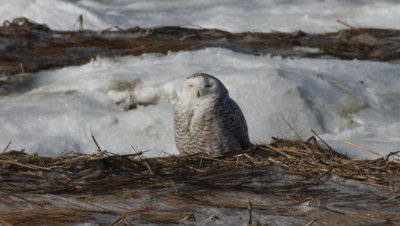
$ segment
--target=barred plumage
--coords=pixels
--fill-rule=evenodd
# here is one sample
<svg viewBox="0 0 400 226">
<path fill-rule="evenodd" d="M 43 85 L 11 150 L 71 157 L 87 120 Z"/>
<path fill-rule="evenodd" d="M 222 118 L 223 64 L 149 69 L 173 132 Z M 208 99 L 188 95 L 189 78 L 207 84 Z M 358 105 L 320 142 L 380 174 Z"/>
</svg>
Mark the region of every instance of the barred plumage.
<svg viewBox="0 0 400 226">
<path fill-rule="evenodd" d="M 232 149 L 246 149 L 252 146 L 248 134 L 248 130 L 246 122 L 240 107 L 229 97 L 229 93 L 221 81 L 211 75 L 203 73 L 197 73 L 188 77 L 184 84 L 181 96 L 175 106 L 174 111 L 174 121 L 175 139 L 178 150 L 183 154 L 188 154 L 202 152 L 211 155 L 216 155 Z"/>
</svg>

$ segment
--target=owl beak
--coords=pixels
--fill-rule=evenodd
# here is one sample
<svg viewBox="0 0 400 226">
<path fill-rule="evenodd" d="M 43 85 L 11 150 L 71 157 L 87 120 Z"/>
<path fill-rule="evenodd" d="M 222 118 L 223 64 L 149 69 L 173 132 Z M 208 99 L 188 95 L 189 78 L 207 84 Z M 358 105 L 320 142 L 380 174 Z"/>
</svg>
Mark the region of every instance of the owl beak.
<svg viewBox="0 0 400 226">
<path fill-rule="evenodd" d="M 200 95 L 200 91 L 197 92 L 197 96 L 199 99 Z"/>
</svg>

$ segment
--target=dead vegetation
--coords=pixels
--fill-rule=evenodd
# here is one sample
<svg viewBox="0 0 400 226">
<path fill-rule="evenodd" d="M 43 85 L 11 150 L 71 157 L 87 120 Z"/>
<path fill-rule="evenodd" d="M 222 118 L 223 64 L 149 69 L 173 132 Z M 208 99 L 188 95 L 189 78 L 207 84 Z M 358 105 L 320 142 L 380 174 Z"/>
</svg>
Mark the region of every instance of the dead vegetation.
<svg viewBox="0 0 400 226">
<path fill-rule="evenodd" d="M 125 155 L 118 155 L 100 150 L 95 153 L 86 155 L 82 154 L 69 153 L 53 158 L 27 154 L 22 151 L 8 151 L 0 154 L 0 169 L 2 180 L 3 190 L 17 192 L 58 193 L 104 190 L 127 186 L 132 187 L 175 187 L 177 191 L 181 188 L 175 184 L 184 183 L 188 185 L 209 188 L 222 187 L 235 187 L 256 176 L 272 166 L 281 166 L 287 174 L 299 175 L 318 181 L 331 175 L 335 175 L 361 183 L 395 188 L 400 186 L 400 161 L 395 160 L 390 157 L 373 160 L 352 160 L 338 154 L 330 149 L 319 146 L 310 142 L 303 142 L 277 139 L 269 145 L 260 145 L 252 149 L 241 152 L 230 152 L 218 157 L 205 156 L 200 154 L 187 156 L 176 156 L 153 158 L 144 158 L 141 153 Z"/>
<path fill-rule="evenodd" d="M 260 145 L 245 151 L 235 151 L 227 153 L 222 156 L 212 157 L 199 154 L 187 156 L 175 156 L 152 158 L 144 158 L 141 152 L 127 155 L 116 155 L 100 149 L 92 154 L 65 153 L 57 157 L 51 158 L 27 154 L 22 151 L 5 151 L 0 154 L 0 162 L 1 204 L 20 210 L 17 216 L 10 210 L 0 210 L 0 220 L 11 225 L 29 222 L 33 225 L 60 222 L 104 222 L 104 218 L 98 215 L 107 215 L 113 225 L 128 225 L 133 222 L 141 224 L 146 223 L 168 224 L 187 222 L 209 222 L 216 220 L 230 221 L 221 216 L 207 216 L 207 209 L 221 210 L 228 209 L 242 214 L 243 223 L 253 224 L 260 219 L 265 222 L 275 222 L 271 219 L 286 217 L 296 217 L 296 222 L 328 224 L 356 224 L 362 222 L 388 223 L 399 222 L 395 206 L 399 206 L 400 170 L 400 162 L 394 158 L 397 154 L 374 160 L 352 160 L 338 154 L 329 148 L 319 146 L 313 138 L 305 142 L 280 139 L 275 139 L 270 145 Z M 71 197 L 86 203 L 67 207 L 57 203 L 65 202 L 64 198 L 49 202 L 57 197 Z M 105 207 L 111 203 L 121 205 L 134 206 L 132 210 L 122 209 L 113 210 Z M 49 213 L 33 221 L 40 211 Z M 342 188 L 332 187 L 332 183 L 339 184 Z M 367 186 L 366 190 L 356 188 L 360 186 Z M 25 208 L 27 204 L 36 208 Z M 261 216 L 276 217 L 270 219 Z"/>
<path fill-rule="evenodd" d="M 80 29 L 76 31 L 54 31 L 45 25 L 36 23 L 26 18 L 18 18 L 10 22 L 6 20 L 0 28 L 0 40 L 3 44 L 0 50 L 0 75 L 13 75 L 36 72 L 40 70 L 83 64 L 100 56 L 112 56 L 140 55 L 144 53 L 158 53 L 165 54 L 169 52 L 198 50 L 209 47 L 220 47 L 243 53 L 257 55 L 275 55 L 286 57 L 334 58 L 397 62 L 400 58 L 399 46 L 400 48 L 400 30 L 356 28 L 346 25 L 349 29 L 336 32 L 321 34 L 311 34 L 300 31 L 292 33 L 275 32 L 269 33 L 250 32 L 232 33 L 216 29 L 195 29 L 179 27 L 134 28 L 122 29 L 118 27 L 106 29 L 102 31 L 92 31 Z"/>
</svg>

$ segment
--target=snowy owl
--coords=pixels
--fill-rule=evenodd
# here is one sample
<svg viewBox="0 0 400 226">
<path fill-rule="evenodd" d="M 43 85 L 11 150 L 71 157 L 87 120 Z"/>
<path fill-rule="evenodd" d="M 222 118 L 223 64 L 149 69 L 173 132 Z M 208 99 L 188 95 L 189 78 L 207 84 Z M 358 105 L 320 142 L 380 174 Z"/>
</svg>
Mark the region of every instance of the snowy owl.
<svg viewBox="0 0 400 226">
<path fill-rule="evenodd" d="M 210 155 L 218 155 L 228 150 L 246 149 L 252 146 L 248 134 L 248 130 L 245 118 L 240 108 L 235 101 L 230 98 L 228 91 L 222 82 L 213 76 L 205 73 L 197 73 L 188 77 L 184 83 L 181 95 L 174 107 L 174 125 L 175 139 L 178 150 L 183 154 L 202 153 L 206 153 Z"/>
</svg>

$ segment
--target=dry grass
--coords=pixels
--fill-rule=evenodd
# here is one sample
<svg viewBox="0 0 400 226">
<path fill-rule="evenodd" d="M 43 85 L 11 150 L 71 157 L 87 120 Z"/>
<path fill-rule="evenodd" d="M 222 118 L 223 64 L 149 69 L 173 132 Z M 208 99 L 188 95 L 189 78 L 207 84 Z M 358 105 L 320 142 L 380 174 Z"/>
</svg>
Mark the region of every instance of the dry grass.
<svg viewBox="0 0 400 226">
<path fill-rule="evenodd" d="M 263 173 L 263 169 L 267 169 L 277 165 L 283 168 L 286 173 L 298 175 L 318 181 L 330 175 L 335 175 L 358 182 L 377 186 L 400 187 L 400 162 L 387 157 L 371 160 L 352 160 L 340 155 L 328 148 L 321 147 L 312 141 L 304 142 L 279 139 L 275 139 L 273 143 L 266 145 L 261 145 L 245 151 L 228 152 L 222 156 L 212 157 L 199 154 L 187 156 L 176 156 L 153 158 L 144 158 L 141 153 L 125 155 L 118 155 L 103 151 L 86 155 L 82 154 L 68 153 L 54 158 L 50 158 L 27 154 L 22 151 L 8 151 L 0 154 L 0 172 L 4 190 L 10 191 L 48 193 L 72 192 L 104 190 L 127 186 L 132 187 L 172 187 L 179 191 L 179 183 L 203 187 L 227 186 L 229 184 L 236 184 Z"/>
<path fill-rule="evenodd" d="M 81 221 L 83 222 L 92 220 L 92 218 L 84 215 L 75 210 L 68 209 L 64 209 L 58 208 L 60 209 L 46 208 L 39 208 L 34 211 L 27 210 L 23 211 L 19 211 L 16 215 L 14 210 L 8 211 L 0 211 L 0 225 L 47 225 L 52 222 L 58 222 L 57 225 L 70 225 L 74 222 Z"/>
<path fill-rule="evenodd" d="M 116 155 L 100 149 L 95 153 L 86 155 L 73 153 L 65 153 L 57 157 L 51 158 L 27 154 L 22 151 L 5 151 L 0 154 L 0 181 L 2 185 L 0 203 L 7 206 L 13 206 L 18 212 L 17 216 L 12 210 L 0 211 L 0 224 L 7 225 L 23 224 L 30 225 L 44 224 L 63 225 L 73 222 L 92 222 L 105 223 L 96 214 L 103 214 L 114 225 L 129 225 L 133 223 L 167 223 L 194 222 L 214 216 L 204 216 L 203 210 L 210 208 L 238 211 L 250 216 L 242 218 L 244 223 L 249 222 L 255 223 L 258 219 L 254 212 L 278 216 L 294 216 L 304 220 L 305 224 L 311 222 L 323 224 L 328 223 L 349 224 L 367 222 L 398 222 L 397 213 L 376 211 L 369 212 L 366 208 L 346 210 L 354 203 L 370 203 L 362 205 L 393 209 L 398 203 L 395 190 L 400 189 L 400 164 L 391 157 L 386 157 L 374 160 L 352 160 L 338 154 L 329 148 L 321 147 L 312 139 L 306 142 L 280 139 L 276 139 L 270 144 L 259 145 L 249 150 L 228 152 L 222 156 L 212 157 L 199 154 L 187 156 L 176 156 L 153 158 L 146 158 L 140 153 L 125 155 Z M 364 184 L 384 191 L 379 193 L 335 191 L 323 186 L 317 189 L 318 184 L 324 184 L 333 174 L 354 184 Z M 90 205 L 86 207 L 76 206 L 71 209 L 49 203 L 39 198 L 28 198 L 34 195 L 47 197 L 49 193 L 72 198 Z M 321 202 L 325 204 L 313 211 L 307 213 L 300 211 L 297 206 L 307 203 Z M 105 208 L 103 204 L 131 205 L 128 200 L 134 200 L 132 209 L 112 210 Z M 289 176 L 277 177 L 276 173 Z M 23 207 L 28 204 L 36 208 Z"/>
<path fill-rule="evenodd" d="M 352 59 L 382 61 L 398 61 L 400 57 L 398 50 L 400 46 L 400 30 L 355 28 L 349 25 L 345 25 L 350 29 L 332 33 L 316 34 L 311 34 L 299 31 L 292 33 L 275 32 L 269 33 L 258 33 L 252 32 L 232 33 L 216 29 L 194 29 L 178 27 L 168 27 L 144 28 L 136 27 L 124 30 L 119 28 L 114 31 L 109 29 L 99 32 L 84 30 L 80 29 L 76 31 L 52 31 L 46 25 L 38 24 L 25 18 L 18 18 L 13 21 L 4 23 L 0 28 L 0 40 L 8 44 L 3 48 L 7 50 L 0 55 L 1 75 L 16 75 L 35 72 L 47 69 L 84 64 L 100 56 L 112 56 L 140 55 L 144 53 L 158 53 L 165 54 L 169 52 L 184 51 L 191 51 L 211 47 L 227 48 L 239 52 L 256 55 L 278 55 L 284 57 L 308 57 L 312 58 L 329 57 L 344 59 Z M 316 48 L 320 52 L 310 52 L 295 47 L 307 47 Z"/>
</svg>

